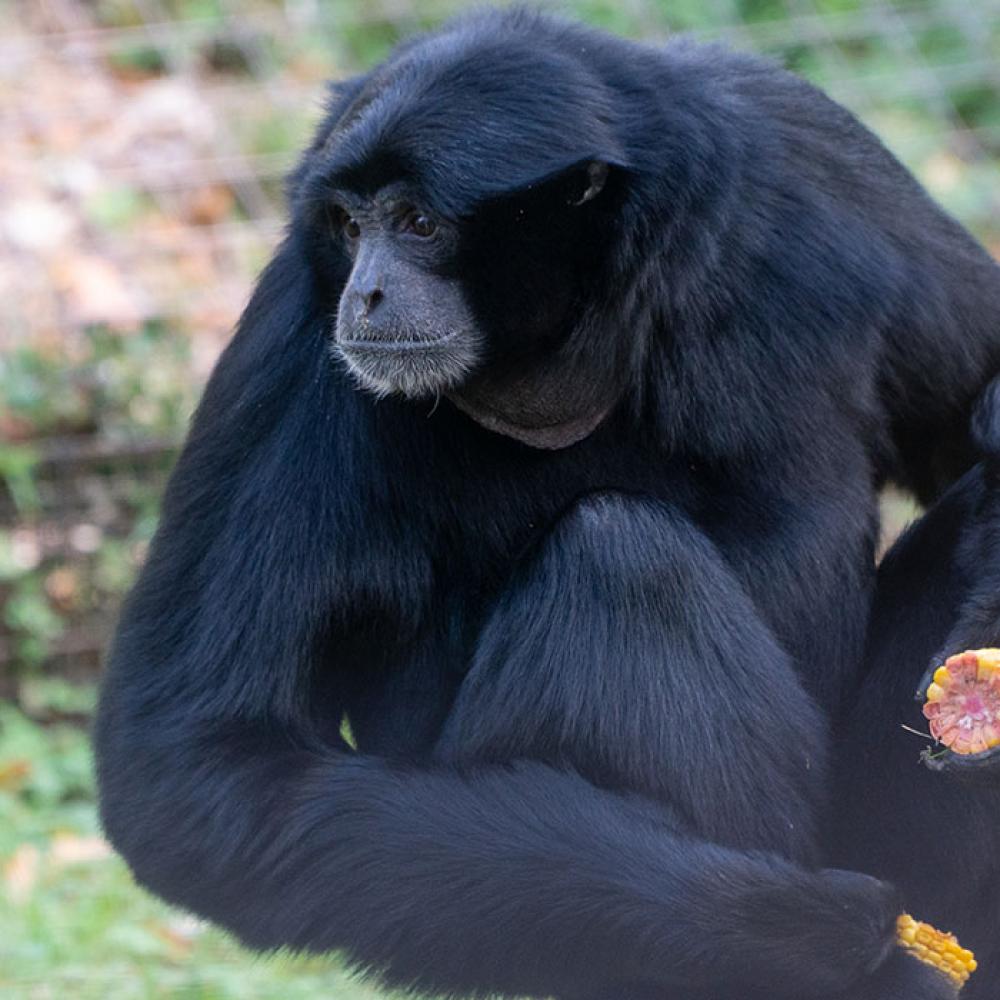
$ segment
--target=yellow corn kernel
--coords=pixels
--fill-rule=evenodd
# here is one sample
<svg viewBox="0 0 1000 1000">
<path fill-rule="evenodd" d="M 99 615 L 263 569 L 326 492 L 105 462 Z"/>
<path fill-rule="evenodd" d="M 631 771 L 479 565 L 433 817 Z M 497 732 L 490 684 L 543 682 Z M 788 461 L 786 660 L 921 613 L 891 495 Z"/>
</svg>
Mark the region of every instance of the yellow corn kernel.
<svg viewBox="0 0 1000 1000">
<path fill-rule="evenodd" d="M 967 651 L 972 655 L 976 657 L 979 661 L 993 664 L 995 666 L 1000 667 L 1000 648 L 993 648 L 987 647 Z"/>
<path fill-rule="evenodd" d="M 982 681 L 989 680 L 1000 668 L 1000 649 L 989 648 L 968 651 L 970 655 L 975 658 L 977 665 L 977 680 Z"/>
<path fill-rule="evenodd" d="M 959 989 L 967 982 L 977 966 L 973 953 L 967 949 L 962 948 L 954 934 L 939 931 L 928 924 L 916 921 L 910 914 L 902 914 L 897 921 L 897 939 L 899 944 L 919 960 L 936 968 L 950 979 Z"/>
</svg>

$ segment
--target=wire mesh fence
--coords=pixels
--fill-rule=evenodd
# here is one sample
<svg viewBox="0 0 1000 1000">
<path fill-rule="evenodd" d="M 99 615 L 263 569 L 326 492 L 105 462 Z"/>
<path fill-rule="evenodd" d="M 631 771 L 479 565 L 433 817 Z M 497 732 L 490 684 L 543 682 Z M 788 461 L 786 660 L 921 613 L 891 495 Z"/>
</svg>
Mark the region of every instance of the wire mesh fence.
<svg viewBox="0 0 1000 1000">
<path fill-rule="evenodd" d="M 221 337 L 232 324 L 251 278 L 281 229 L 281 177 L 319 112 L 323 79 L 350 73 L 380 57 L 397 38 L 435 23 L 465 5 L 448 0 L 233 2 L 229 0 L 113 0 L 94 3 L 48 0 L 11 6 L 0 16 L 1 158 L 0 347 L 26 337 L 64 337 L 79 323 L 165 317 L 202 336 Z M 622 0 L 579 0 L 560 9 L 653 41 L 679 29 L 769 54 L 815 80 L 868 121 L 950 206 L 987 241 L 1000 240 L 998 165 L 1000 139 L 1000 0 Z"/>
<path fill-rule="evenodd" d="M 106 632 L 109 613 L 130 578 L 154 523 L 156 492 L 197 391 L 283 226 L 282 178 L 321 110 L 324 82 L 371 65 L 401 37 L 429 27 L 468 5 L 451 0 L 74 0 L 0 3 L 0 695 L 5 665 L 43 662 L 54 654 L 93 665 Z M 957 216 L 1000 252 L 1000 0 L 567 0 L 555 9 L 652 43 L 678 31 L 765 53 L 818 83 L 867 121 Z"/>
</svg>

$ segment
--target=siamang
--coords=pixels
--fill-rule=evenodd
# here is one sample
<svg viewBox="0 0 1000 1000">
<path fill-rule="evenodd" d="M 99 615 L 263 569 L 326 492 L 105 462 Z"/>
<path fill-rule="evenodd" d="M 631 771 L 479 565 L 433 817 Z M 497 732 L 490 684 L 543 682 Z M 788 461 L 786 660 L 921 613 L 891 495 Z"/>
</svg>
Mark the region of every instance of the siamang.
<svg viewBox="0 0 1000 1000">
<path fill-rule="evenodd" d="M 684 41 L 649 48 L 528 11 L 480 12 L 401 48 L 372 72 L 335 87 L 328 114 L 289 183 L 292 222 L 213 374 L 165 495 L 161 524 L 112 646 L 96 732 L 103 823 L 140 882 L 167 899 L 216 920 L 254 948 L 338 949 L 392 983 L 453 994 L 495 992 L 604 1000 L 646 997 L 928 999 L 952 995 L 942 976 L 892 946 L 899 901 L 891 885 L 855 872 L 821 869 L 820 815 L 828 786 L 828 722 L 856 687 L 873 580 L 877 488 L 892 477 L 929 499 L 972 464 L 971 402 L 1000 363 L 1000 269 L 850 114 L 770 62 Z"/>
<path fill-rule="evenodd" d="M 963 945 L 975 950 L 980 967 L 962 993 L 963 1000 L 995 1000 L 1000 994 L 1000 829 L 1000 749 L 964 757 L 939 748 L 921 753 L 914 732 L 927 730 L 919 705 L 928 682 L 923 668 L 963 649 L 1000 645 L 1000 383 L 993 385 L 977 411 L 974 426 L 985 457 L 894 545 L 880 566 L 869 630 L 865 677 L 853 711 L 837 745 L 831 855 L 838 862 L 894 882 L 904 895 L 907 905 L 938 926 L 955 931 Z"/>
</svg>

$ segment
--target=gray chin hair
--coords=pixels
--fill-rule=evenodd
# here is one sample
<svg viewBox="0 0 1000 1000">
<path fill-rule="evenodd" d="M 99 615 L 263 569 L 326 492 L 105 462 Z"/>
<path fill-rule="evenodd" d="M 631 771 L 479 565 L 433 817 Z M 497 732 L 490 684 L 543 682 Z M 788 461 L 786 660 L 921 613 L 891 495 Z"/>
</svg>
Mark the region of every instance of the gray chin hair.
<svg viewBox="0 0 1000 1000">
<path fill-rule="evenodd" d="M 397 395 L 416 400 L 435 396 L 459 386 L 475 367 L 479 357 L 478 343 L 475 337 L 467 334 L 454 334 L 422 346 L 403 346 L 397 343 L 372 347 L 352 343 L 348 345 L 335 344 L 333 350 L 360 388 L 381 398 Z"/>
</svg>

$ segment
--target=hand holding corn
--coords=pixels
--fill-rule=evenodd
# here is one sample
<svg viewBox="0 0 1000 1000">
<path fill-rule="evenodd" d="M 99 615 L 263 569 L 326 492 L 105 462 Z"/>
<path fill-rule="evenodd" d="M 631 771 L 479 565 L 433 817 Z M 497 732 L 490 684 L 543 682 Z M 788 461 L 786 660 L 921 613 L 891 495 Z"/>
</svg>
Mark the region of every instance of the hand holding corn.
<svg viewBox="0 0 1000 1000">
<path fill-rule="evenodd" d="M 903 914 L 897 920 L 897 940 L 901 946 L 919 960 L 936 968 L 949 978 L 959 990 L 968 980 L 977 967 L 973 953 L 967 949 L 962 949 L 955 935 L 937 930 L 927 923 L 919 922 L 908 914 Z"/>
<path fill-rule="evenodd" d="M 927 689 L 923 713 L 929 722 L 931 735 L 954 753 L 964 755 L 981 753 L 1000 746 L 1000 649 L 979 649 L 966 651 L 950 657 L 935 671 L 932 682 Z"/>
</svg>

